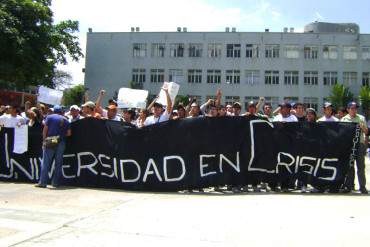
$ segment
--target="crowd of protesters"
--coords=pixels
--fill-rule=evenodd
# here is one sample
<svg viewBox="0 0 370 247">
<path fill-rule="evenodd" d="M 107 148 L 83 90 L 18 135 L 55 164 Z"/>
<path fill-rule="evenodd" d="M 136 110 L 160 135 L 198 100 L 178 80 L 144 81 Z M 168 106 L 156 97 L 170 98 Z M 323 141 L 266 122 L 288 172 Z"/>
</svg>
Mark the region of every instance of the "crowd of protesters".
<svg viewBox="0 0 370 247">
<path fill-rule="evenodd" d="M 93 118 L 124 122 L 130 126 L 139 128 L 167 121 L 189 118 L 206 117 L 227 117 L 241 116 L 264 119 L 271 122 L 354 122 L 359 124 L 361 129 L 360 145 L 356 159 L 357 173 L 361 193 L 367 194 L 365 172 L 365 162 L 364 158 L 367 149 L 368 135 L 368 125 L 364 116 L 358 114 L 358 106 L 356 102 L 349 102 L 346 108 L 335 109 L 330 102 L 325 101 L 320 119 L 315 109 L 307 108 L 301 102 L 283 102 L 275 109 L 261 97 L 258 102 L 250 101 L 247 106 L 246 112 L 242 113 L 241 103 L 236 102 L 231 105 L 223 105 L 221 101 L 222 95 L 221 89 L 216 91 L 215 99 L 210 99 L 202 105 L 198 104 L 195 98 L 190 98 L 187 105 L 180 103 L 174 108 L 167 88 L 162 88 L 166 95 L 166 106 L 157 102 L 158 96 L 153 100 L 146 109 L 119 109 L 117 102 L 113 99 L 109 99 L 107 107 L 101 106 L 105 96 L 105 91 L 101 90 L 95 102 L 89 100 L 80 106 L 74 104 L 68 108 L 63 108 L 57 105 L 52 107 L 42 104 L 32 106 L 30 102 L 26 102 L 23 110 L 21 110 L 15 106 L 0 106 L 0 127 L 17 127 L 27 124 L 30 128 L 43 126 L 43 159 L 40 180 L 36 186 L 45 188 L 47 184 L 47 175 L 54 158 L 56 163 L 55 175 L 53 176 L 52 185 L 58 188 L 61 174 L 63 153 L 65 146 L 64 137 L 71 135 L 69 124 L 84 118 Z M 308 184 L 296 179 L 274 184 L 254 183 L 249 186 L 241 187 L 226 186 L 228 190 L 235 192 L 246 191 L 253 191 L 258 192 L 263 190 L 284 191 L 299 190 L 303 192 L 339 192 L 338 188 L 333 189 L 327 188 L 308 188 Z M 352 192 L 354 188 L 355 169 L 351 166 L 343 192 Z M 54 137 L 57 137 L 56 145 L 52 146 Z M 220 190 L 219 186 L 214 190 Z"/>
</svg>

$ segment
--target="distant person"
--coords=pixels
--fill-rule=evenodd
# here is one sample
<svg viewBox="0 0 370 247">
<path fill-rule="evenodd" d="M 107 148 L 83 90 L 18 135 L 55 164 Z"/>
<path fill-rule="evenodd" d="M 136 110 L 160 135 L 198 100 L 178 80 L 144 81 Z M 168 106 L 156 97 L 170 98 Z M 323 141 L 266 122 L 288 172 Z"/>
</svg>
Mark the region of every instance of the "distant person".
<svg viewBox="0 0 370 247">
<path fill-rule="evenodd" d="M 294 104 L 295 115 L 298 121 L 298 122 L 302 122 L 306 121 L 305 111 L 304 106 L 302 103 L 298 102 Z"/>
<path fill-rule="evenodd" d="M 290 103 L 286 102 L 283 102 L 280 106 L 280 112 L 278 115 L 274 117 L 273 121 L 276 122 L 298 122 L 298 121 L 297 117 L 291 114 L 290 111 L 292 107 Z"/>
<path fill-rule="evenodd" d="M 59 187 L 62 174 L 63 156 L 66 144 L 65 138 L 71 135 L 70 124 L 68 120 L 63 116 L 62 108 L 57 104 L 54 108 L 54 113 L 46 117 L 43 132 L 43 155 L 41 169 L 40 179 L 38 185 L 37 183 L 35 187 L 46 188 L 49 179 L 48 174 L 54 160 L 55 160 L 55 168 L 53 176 L 51 183 L 54 188 Z"/>
<path fill-rule="evenodd" d="M 146 118 L 144 125 L 147 126 L 160 123 L 163 122 L 168 121 L 172 112 L 172 101 L 169 94 L 168 89 L 169 88 L 162 87 L 162 90 L 164 90 L 166 97 L 167 104 L 166 109 L 163 109 L 163 105 L 157 102 L 154 103 L 153 108 L 154 109 L 153 114 L 152 116 Z"/>
<path fill-rule="evenodd" d="M 368 191 L 366 187 L 365 164 L 366 144 L 366 140 L 365 140 L 368 130 L 366 122 L 365 117 L 357 113 L 358 106 L 356 102 L 350 102 L 347 107 L 348 114 L 341 119 L 342 122 L 351 122 L 359 124 L 361 129 L 360 140 L 360 145 L 357 151 L 356 160 L 357 174 L 358 180 L 360 187 L 360 192 L 363 194 L 368 194 Z M 346 188 L 344 192 L 350 192 L 354 190 L 355 168 L 351 167 L 348 173 L 346 183 Z"/>
<path fill-rule="evenodd" d="M 311 108 L 307 108 L 306 111 L 306 121 L 309 122 L 316 122 L 317 116 L 315 109 Z"/>
<path fill-rule="evenodd" d="M 17 109 L 15 106 L 10 106 L 8 112 L 10 113 L 8 114 L 4 114 L 1 116 L 0 117 L 0 126 L 11 128 L 19 127 L 22 125 L 26 124 L 26 120 L 18 114 Z"/>
<path fill-rule="evenodd" d="M 336 122 L 340 120 L 334 116 L 333 115 L 333 107 L 331 103 L 329 102 L 325 102 L 323 107 L 323 111 L 324 115 L 316 121 L 321 122 Z"/>
</svg>

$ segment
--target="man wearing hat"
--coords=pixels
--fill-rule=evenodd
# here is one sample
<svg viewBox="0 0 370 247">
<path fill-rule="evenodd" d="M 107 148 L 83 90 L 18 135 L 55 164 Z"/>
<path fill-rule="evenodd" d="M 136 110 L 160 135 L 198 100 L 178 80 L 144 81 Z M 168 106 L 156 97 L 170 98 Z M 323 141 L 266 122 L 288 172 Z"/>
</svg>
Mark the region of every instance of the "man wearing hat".
<svg viewBox="0 0 370 247">
<path fill-rule="evenodd" d="M 117 106 L 113 104 L 106 106 L 107 115 L 107 119 L 115 121 L 122 121 L 122 120 L 117 114 Z"/>
<path fill-rule="evenodd" d="M 325 102 L 323 108 L 323 110 L 324 116 L 318 119 L 317 122 L 335 122 L 340 121 L 335 117 L 333 115 L 333 111 L 332 104 L 329 102 Z"/>
<path fill-rule="evenodd" d="M 82 105 L 82 110 L 84 117 L 90 117 L 101 118 L 101 115 L 99 113 L 95 112 L 95 107 L 96 107 L 94 102 L 90 101 L 86 101 L 88 102 L 84 102 L 86 103 Z"/>
<path fill-rule="evenodd" d="M 43 148 L 43 156 L 42 161 L 40 178 L 39 182 L 36 187 L 46 188 L 48 181 L 48 173 L 51 166 L 55 159 L 55 168 L 52 180 L 52 186 L 57 188 L 60 184 L 60 181 L 62 174 L 63 156 L 66 144 L 65 141 L 66 136 L 71 136 L 70 124 L 68 120 L 63 116 L 63 111 L 60 105 L 55 105 L 54 108 L 54 113 L 46 117 L 43 130 L 43 139 L 44 143 Z"/>
<path fill-rule="evenodd" d="M 276 122 L 298 122 L 298 118 L 290 113 L 292 107 L 290 103 L 286 102 L 282 102 L 284 103 L 280 104 L 280 114 L 274 117 L 273 121 Z"/>
<path fill-rule="evenodd" d="M 348 114 L 341 119 L 342 122 L 351 122 L 359 124 L 361 129 L 360 140 L 360 146 L 359 146 L 356 158 L 357 174 L 361 193 L 368 194 L 366 187 L 365 165 L 365 161 L 364 157 L 366 153 L 366 147 L 365 142 L 366 134 L 368 133 L 368 129 L 366 125 L 365 117 L 357 113 L 358 106 L 356 102 L 349 102 L 347 108 Z M 354 167 L 351 167 L 347 175 L 346 188 L 345 192 L 350 192 L 354 190 L 354 186 L 355 172 Z"/>
<path fill-rule="evenodd" d="M 80 108 L 76 105 L 72 105 L 70 108 L 69 115 L 68 113 L 69 117 L 69 121 L 70 123 L 74 122 L 83 118 L 80 114 Z"/>
<path fill-rule="evenodd" d="M 144 125 L 146 126 L 159 123 L 161 122 L 168 121 L 171 113 L 172 111 L 172 103 L 168 90 L 168 88 L 162 87 L 163 92 L 164 91 L 166 95 L 167 105 L 165 110 L 163 109 L 163 105 L 157 102 L 154 103 L 153 108 L 154 108 L 153 115 L 149 117 L 145 120 Z"/>
</svg>

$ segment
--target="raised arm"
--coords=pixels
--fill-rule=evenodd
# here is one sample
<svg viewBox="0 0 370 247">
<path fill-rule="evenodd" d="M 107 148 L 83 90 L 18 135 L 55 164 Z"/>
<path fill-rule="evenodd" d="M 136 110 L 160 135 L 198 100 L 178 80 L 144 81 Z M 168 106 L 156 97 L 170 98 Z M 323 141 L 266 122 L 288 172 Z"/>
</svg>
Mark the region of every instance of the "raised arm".
<svg viewBox="0 0 370 247">
<path fill-rule="evenodd" d="M 216 93 L 216 98 L 215 103 L 216 107 L 219 107 L 221 104 L 222 93 L 221 89 L 218 89 Z"/>
<path fill-rule="evenodd" d="M 149 105 L 147 108 L 148 111 L 151 112 L 151 110 L 155 102 L 157 101 L 158 97 L 157 95 Z"/>
<path fill-rule="evenodd" d="M 169 88 L 166 88 L 162 87 L 162 88 L 164 91 L 166 95 L 167 105 L 166 110 L 169 115 L 172 111 L 172 101 L 169 94 L 168 89 Z"/>
<path fill-rule="evenodd" d="M 105 94 L 105 90 L 101 90 L 99 93 L 98 97 L 95 104 L 96 104 L 96 112 L 100 113 L 101 114 L 102 114 L 102 110 L 101 103 L 103 99 Z"/>
<path fill-rule="evenodd" d="M 259 112 L 261 107 L 263 107 L 263 106 L 265 102 L 265 98 L 263 97 L 259 97 L 259 100 L 256 106 L 256 112 Z"/>
</svg>

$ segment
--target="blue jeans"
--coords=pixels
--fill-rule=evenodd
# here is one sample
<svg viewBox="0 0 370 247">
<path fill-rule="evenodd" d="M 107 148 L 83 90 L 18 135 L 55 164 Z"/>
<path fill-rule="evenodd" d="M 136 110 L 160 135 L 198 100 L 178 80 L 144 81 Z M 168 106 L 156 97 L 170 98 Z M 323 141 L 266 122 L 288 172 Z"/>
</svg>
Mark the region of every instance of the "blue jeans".
<svg viewBox="0 0 370 247">
<path fill-rule="evenodd" d="M 55 169 L 51 184 L 57 188 L 60 184 L 60 179 L 62 175 L 63 156 L 65 148 L 65 142 L 64 140 L 60 141 L 60 142 L 56 148 L 44 148 L 43 151 L 43 158 L 41 168 L 41 172 L 39 184 L 45 186 L 47 185 L 49 179 L 48 174 L 49 171 L 52 165 L 54 158 L 55 160 Z"/>
</svg>

